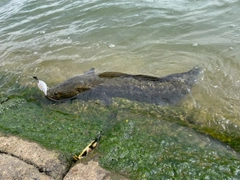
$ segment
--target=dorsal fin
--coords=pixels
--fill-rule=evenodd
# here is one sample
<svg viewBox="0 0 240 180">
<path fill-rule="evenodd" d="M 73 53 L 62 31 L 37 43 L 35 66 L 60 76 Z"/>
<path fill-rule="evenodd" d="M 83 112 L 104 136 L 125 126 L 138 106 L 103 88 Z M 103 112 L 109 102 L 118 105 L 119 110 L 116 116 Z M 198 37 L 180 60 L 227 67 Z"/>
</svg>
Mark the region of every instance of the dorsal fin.
<svg viewBox="0 0 240 180">
<path fill-rule="evenodd" d="M 104 72 L 100 74 L 99 73 L 99 77 L 104 78 L 114 78 L 123 77 L 121 78 L 128 77 L 132 78 L 142 81 L 140 80 L 145 81 L 157 81 L 160 79 L 157 77 L 145 75 L 134 75 L 128 74 L 117 72 Z"/>
<path fill-rule="evenodd" d="M 84 71 L 84 75 L 96 74 L 95 73 L 95 68 L 91 68 L 91 69 L 85 72 Z"/>
<path fill-rule="evenodd" d="M 128 74 L 117 72 L 102 72 L 104 73 L 100 73 L 99 76 L 99 77 L 104 78 L 112 78 L 123 77 L 130 76 Z"/>
</svg>

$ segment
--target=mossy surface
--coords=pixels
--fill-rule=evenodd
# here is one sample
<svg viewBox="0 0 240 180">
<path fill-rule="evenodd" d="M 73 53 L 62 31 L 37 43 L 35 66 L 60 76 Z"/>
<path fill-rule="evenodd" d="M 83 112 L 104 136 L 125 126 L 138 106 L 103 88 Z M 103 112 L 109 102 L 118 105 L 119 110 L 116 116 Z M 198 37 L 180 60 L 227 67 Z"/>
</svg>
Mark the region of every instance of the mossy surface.
<svg viewBox="0 0 240 180">
<path fill-rule="evenodd" d="M 238 154 L 231 150 L 224 144 L 204 134 L 207 133 L 215 137 L 224 142 L 235 143 L 237 151 L 239 134 L 235 127 L 229 126 L 228 131 L 221 131 L 209 123 L 211 115 L 194 108 L 190 109 L 185 107 L 178 106 L 172 107 L 161 107 L 147 104 L 132 102 L 121 99 L 115 99 L 113 104 L 109 107 L 105 106 L 99 101 L 91 101 L 87 102 L 75 100 L 63 103 L 53 103 L 47 100 L 36 87 L 29 86 L 24 88 L 16 85 L 12 90 L 6 93 L 2 91 L 1 96 L 0 113 L 0 131 L 5 133 L 17 135 L 37 142 L 48 148 L 60 151 L 71 161 L 72 156 L 79 153 L 102 131 L 103 135 L 98 147 L 94 152 L 100 156 L 100 164 L 104 167 L 112 171 L 119 172 L 133 179 L 183 179 L 209 179 L 210 177 L 216 179 L 240 179 L 240 163 Z"/>
<path fill-rule="evenodd" d="M 223 144 L 205 135 L 201 135 L 188 128 L 180 126 L 174 123 L 163 120 L 152 118 L 148 118 L 133 115 L 135 116 L 128 116 L 128 119 L 121 121 L 110 131 L 102 141 L 99 150 L 102 154 L 100 161 L 103 167 L 125 174 L 127 174 L 134 179 L 205 179 L 212 178 L 217 179 L 240 178 L 240 162 L 233 152 L 229 151 Z M 120 115 L 120 117 L 125 117 L 124 113 Z"/>
<path fill-rule="evenodd" d="M 70 107 L 74 105 L 70 104 L 61 104 L 57 105 L 53 104 L 47 104 L 43 105 L 25 101 L 22 99 L 9 99 L 6 103 L 2 104 L 3 113 L 1 115 L 0 126 L 0 130 L 6 133 L 11 134 L 17 135 L 29 139 L 36 141 L 51 149 L 55 149 L 59 150 L 67 155 L 71 156 L 75 153 L 79 153 L 91 140 L 95 138 L 98 133 L 103 130 L 103 128 L 108 121 L 108 117 L 109 113 L 107 110 L 100 112 L 92 107 L 91 111 L 83 113 L 74 114 L 74 108 Z M 11 105 L 11 104 L 20 102 L 22 104 L 15 104 L 15 106 Z M 84 112 L 84 106 L 82 109 L 77 110 Z M 67 106 L 67 108 L 63 108 L 60 106 Z M 71 113 L 70 113 L 68 108 L 71 108 Z"/>
</svg>

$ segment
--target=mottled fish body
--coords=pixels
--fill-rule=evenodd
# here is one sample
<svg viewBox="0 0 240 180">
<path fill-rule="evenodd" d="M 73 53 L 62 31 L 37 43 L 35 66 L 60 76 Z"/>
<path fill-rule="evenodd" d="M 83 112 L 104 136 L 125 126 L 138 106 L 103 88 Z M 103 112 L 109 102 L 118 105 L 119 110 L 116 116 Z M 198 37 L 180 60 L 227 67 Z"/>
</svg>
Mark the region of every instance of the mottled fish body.
<svg viewBox="0 0 240 180">
<path fill-rule="evenodd" d="M 198 76 L 201 71 L 200 67 L 196 67 L 186 72 L 173 74 L 163 77 L 157 77 L 145 75 L 134 75 L 116 72 L 106 72 L 99 74 L 95 74 L 94 69 L 92 69 L 86 73 L 69 79 L 62 83 L 52 88 L 48 89 L 47 94 L 48 98 L 55 101 L 74 98 L 86 100 L 94 99 L 98 99 L 103 101 L 108 104 L 112 102 L 112 98 L 116 97 L 125 98 L 131 100 L 156 104 L 161 105 L 174 105 L 180 102 L 180 101 L 185 95 L 189 93 L 193 85 L 197 80 Z"/>
</svg>

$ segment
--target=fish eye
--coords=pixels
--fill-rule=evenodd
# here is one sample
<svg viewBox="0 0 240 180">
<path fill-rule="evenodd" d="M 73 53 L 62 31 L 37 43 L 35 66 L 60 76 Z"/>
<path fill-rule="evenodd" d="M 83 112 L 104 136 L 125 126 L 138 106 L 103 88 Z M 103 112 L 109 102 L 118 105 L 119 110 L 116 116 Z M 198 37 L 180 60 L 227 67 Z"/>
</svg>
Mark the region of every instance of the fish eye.
<svg viewBox="0 0 240 180">
<path fill-rule="evenodd" d="M 54 95 L 57 96 L 59 94 L 56 92 L 54 92 Z"/>
</svg>

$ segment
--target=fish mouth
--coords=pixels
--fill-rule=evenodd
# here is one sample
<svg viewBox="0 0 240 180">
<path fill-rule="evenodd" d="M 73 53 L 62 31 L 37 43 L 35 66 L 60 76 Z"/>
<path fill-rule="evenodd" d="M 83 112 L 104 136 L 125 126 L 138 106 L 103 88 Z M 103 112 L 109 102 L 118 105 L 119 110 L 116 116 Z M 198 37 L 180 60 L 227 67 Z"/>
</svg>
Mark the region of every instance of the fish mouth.
<svg viewBox="0 0 240 180">
<path fill-rule="evenodd" d="M 45 96 L 46 98 L 52 101 L 57 102 L 64 102 L 69 100 L 73 100 L 73 99 L 77 98 L 77 94 L 76 96 L 63 98 L 59 99 L 54 99 L 54 98 L 49 96 Z"/>
<path fill-rule="evenodd" d="M 55 99 L 49 96 L 45 96 L 46 98 L 52 101 L 56 101 L 54 102 L 61 101 L 56 99 Z"/>
</svg>

